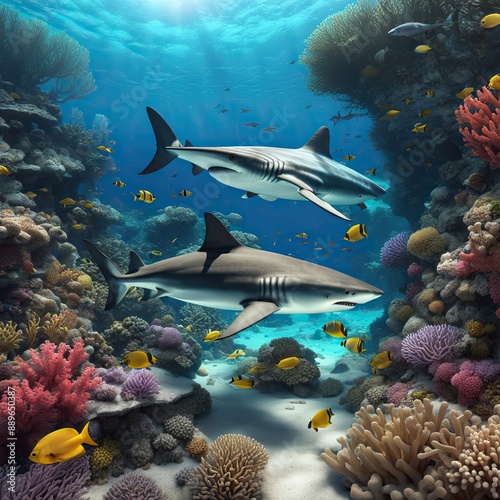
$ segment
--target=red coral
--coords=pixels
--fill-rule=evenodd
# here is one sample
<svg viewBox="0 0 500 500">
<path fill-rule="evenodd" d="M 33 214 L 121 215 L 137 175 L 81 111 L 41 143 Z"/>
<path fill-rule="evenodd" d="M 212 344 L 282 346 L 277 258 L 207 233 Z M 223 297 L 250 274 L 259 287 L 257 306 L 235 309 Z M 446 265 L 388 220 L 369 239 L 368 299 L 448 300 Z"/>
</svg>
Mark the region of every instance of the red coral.
<svg viewBox="0 0 500 500">
<path fill-rule="evenodd" d="M 490 276 L 489 283 L 489 293 L 491 298 L 495 304 L 500 304 L 500 274 L 493 274 Z"/>
<path fill-rule="evenodd" d="M 476 99 L 470 95 L 464 99 L 464 102 L 455 113 L 458 121 L 461 126 L 460 131 L 464 138 L 464 143 L 468 146 L 473 148 L 473 155 L 479 157 L 494 167 L 500 168 L 500 102 L 486 87 L 482 87 L 482 92 L 478 89 Z"/>
<path fill-rule="evenodd" d="M 40 346 L 40 352 L 31 351 L 31 359 L 26 362 L 20 362 L 18 370 L 23 380 L 16 379 L 4 381 L 0 390 L 10 386 L 15 392 L 15 407 L 16 437 L 22 437 L 26 446 L 31 445 L 45 433 L 62 424 L 74 424 L 83 418 L 86 412 L 86 404 L 92 391 L 100 385 L 102 379 L 95 376 L 95 369 L 93 365 L 83 366 L 89 356 L 84 349 L 83 340 L 77 340 L 73 348 L 63 343 L 56 345 L 48 341 Z M 0 421 L 6 421 L 9 410 L 8 399 L 8 391 L 4 390 L 0 404 Z M 0 429 L 0 439 L 5 437 L 6 429 Z"/>
<path fill-rule="evenodd" d="M 462 252 L 460 254 L 460 259 L 455 266 L 457 276 L 461 277 L 465 277 L 472 273 L 477 271 L 482 272 L 498 272 L 500 269 L 500 253 L 489 255 L 482 253 L 475 244 L 471 240 L 470 245 L 471 253 L 467 254 Z"/>
</svg>

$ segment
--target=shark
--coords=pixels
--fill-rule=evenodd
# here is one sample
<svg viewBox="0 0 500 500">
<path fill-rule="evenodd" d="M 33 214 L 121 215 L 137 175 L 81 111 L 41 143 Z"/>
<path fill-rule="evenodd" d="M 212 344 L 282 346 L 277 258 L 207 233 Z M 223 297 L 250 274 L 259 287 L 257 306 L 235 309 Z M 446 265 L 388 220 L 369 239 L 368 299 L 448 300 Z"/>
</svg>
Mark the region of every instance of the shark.
<svg viewBox="0 0 500 500">
<path fill-rule="evenodd" d="M 176 158 L 188 161 L 192 164 L 192 172 L 196 175 L 206 170 L 213 178 L 226 185 L 246 191 L 244 198 L 258 196 L 271 202 L 276 199 L 307 200 L 337 217 L 349 221 L 348 217 L 335 208 L 334 205 L 357 205 L 365 209 L 364 202 L 385 194 L 385 190 L 367 177 L 336 161 L 331 157 L 329 149 L 330 135 L 328 127 L 322 126 L 305 145 L 297 149 L 257 146 L 199 147 L 195 147 L 187 140 L 184 147 L 165 120 L 154 109 L 146 107 L 156 140 L 157 149 L 153 159 L 139 174 L 150 174 L 163 168 Z"/>
<path fill-rule="evenodd" d="M 121 302 L 131 287 L 140 287 L 144 289 L 143 301 L 155 297 L 169 297 L 186 302 L 219 309 L 240 311 L 237 317 L 222 333 L 219 340 L 234 335 L 273 314 L 308 314 L 346 311 L 381 296 L 383 291 L 358 279 L 329 268 L 281 254 L 250 248 L 236 240 L 217 217 L 207 211 L 204 215 L 206 226 L 206 232 L 203 244 L 198 251 L 169 258 L 147 265 L 142 260 L 139 255 L 131 251 L 128 271 L 124 274 L 114 262 L 89 240 L 84 240 L 85 245 L 107 281 L 109 289 L 105 310 L 109 310 Z"/>
</svg>

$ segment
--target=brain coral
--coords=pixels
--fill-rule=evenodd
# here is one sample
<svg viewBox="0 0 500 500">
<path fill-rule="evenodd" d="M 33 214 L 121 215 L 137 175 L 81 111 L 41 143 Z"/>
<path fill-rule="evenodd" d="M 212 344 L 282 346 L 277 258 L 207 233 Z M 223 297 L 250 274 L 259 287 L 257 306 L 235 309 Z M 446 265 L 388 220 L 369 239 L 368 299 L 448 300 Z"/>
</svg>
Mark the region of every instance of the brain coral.
<svg viewBox="0 0 500 500">
<path fill-rule="evenodd" d="M 442 252 L 446 249 L 446 244 L 443 237 L 435 227 L 427 227 L 413 233 L 408 239 L 407 248 L 410 253 L 415 256 L 425 260 L 429 259 Z"/>
</svg>

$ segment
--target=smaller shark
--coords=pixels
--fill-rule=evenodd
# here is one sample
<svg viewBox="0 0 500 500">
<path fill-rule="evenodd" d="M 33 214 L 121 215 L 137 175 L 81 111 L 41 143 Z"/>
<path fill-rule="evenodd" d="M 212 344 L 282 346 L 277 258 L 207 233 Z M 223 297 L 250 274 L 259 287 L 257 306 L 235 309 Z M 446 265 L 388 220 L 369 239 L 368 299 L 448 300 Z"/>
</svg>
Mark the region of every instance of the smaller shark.
<svg viewBox="0 0 500 500">
<path fill-rule="evenodd" d="M 256 146 L 194 147 L 188 140 L 183 147 L 170 127 L 154 109 L 147 107 L 147 112 L 156 138 L 157 152 L 149 164 L 140 174 L 148 174 L 158 171 L 176 158 L 186 160 L 192 164 L 192 171 L 195 176 L 205 170 L 213 177 L 223 184 L 246 191 L 246 198 L 257 196 L 270 201 L 277 199 L 308 200 L 328 212 L 345 220 L 351 220 L 331 205 L 357 205 L 365 209 L 364 202 L 385 194 L 384 189 L 363 175 L 333 160 L 329 150 L 330 133 L 327 127 L 320 127 L 311 139 L 301 148 L 296 149 Z"/>
<path fill-rule="evenodd" d="M 239 243 L 213 214 L 205 212 L 206 233 L 204 242 L 198 251 L 146 265 L 135 252 L 131 251 L 128 273 L 123 273 L 118 266 L 89 240 L 84 240 L 86 247 L 104 275 L 109 287 L 109 291 L 105 309 L 109 310 L 121 302 L 131 287 L 140 287 L 145 290 L 143 300 L 165 296 L 203 306 L 229 310 L 242 310 L 218 339 L 223 339 L 238 333 L 274 313 L 283 314 L 306 314 L 345 311 L 381 296 L 383 291 L 360 280 L 326 267 L 280 254 L 250 248 Z"/>
</svg>

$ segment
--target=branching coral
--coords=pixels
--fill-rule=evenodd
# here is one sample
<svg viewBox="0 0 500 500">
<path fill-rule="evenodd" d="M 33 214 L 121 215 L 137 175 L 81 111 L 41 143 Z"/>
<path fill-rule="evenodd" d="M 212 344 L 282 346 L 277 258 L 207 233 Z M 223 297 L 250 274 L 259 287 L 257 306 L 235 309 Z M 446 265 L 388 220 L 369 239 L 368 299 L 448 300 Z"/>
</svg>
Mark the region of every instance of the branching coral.
<svg viewBox="0 0 500 500">
<path fill-rule="evenodd" d="M 0 321 L 0 353 L 8 353 L 12 350 L 18 349 L 20 345 L 23 334 L 21 329 L 17 329 L 17 325 L 10 321 L 6 323 Z"/>
<path fill-rule="evenodd" d="M 482 90 L 478 90 L 475 98 L 470 95 L 465 98 L 463 103 L 455 113 L 458 121 L 461 126 L 460 131 L 464 138 L 464 142 L 466 146 L 473 148 L 473 155 L 479 157 L 494 167 L 500 168 L 500 100 L 492 94 L 493 93 L 484 86 Z"/>
<path fill-rule="evenodd" d="M 440 443 L 452 445 L 451 440 L 463 439 L 465 426 L 473 414 L 469 411 L 461 412 L 451 411 L 449 421 L 445 417 L 448 404 L 443 402 L 434 414 L 432 403 L 426 398 L 423 402 L 417 399 L 414 403 L 414 408 L 395 408 L 393 404 L 388 405 L 388 417 L 379 408 L 374 416 L 374 407 L 361 408 L 356 415 L 358 423 L 353 425 L 347 432 L 349 440 L 344 437 L 337 439 L 343 448 L 335 455 L 329 447 L 320 455 L 330 467 L 340 474 L 348 478 L 351 485 L 351 498 L 355 499 L 408 498 L 434 500 L 448 497 L 443 481 L 438 478 L 436 474 L 432 475 L 433 463 L 439 451 L 432 448 L 437 448 Z M 465 500 L 473 497 L 461 496 L 456 498 Z M 448 446 L 439 446 L 449 453 Z M 453 427 L 454 432 L 452 435 L 450 423 Z"/>
<path fill-rule="evenodd" d="M 197 474 L 193 488 L 193 500 L 234 499 L 238 498 L 258 500 L 262 498 L 260 487 L 265 466 L 268 460 L 268 452 L 263 446 L 253 439 L 242 435 L 234 434 L 228 434 L 218 437 L 210 446 L 208 459 L 203 458 L 197 469 Z"/>
</svg>

